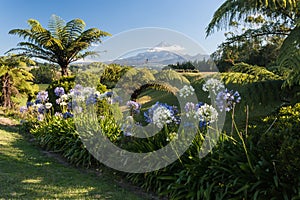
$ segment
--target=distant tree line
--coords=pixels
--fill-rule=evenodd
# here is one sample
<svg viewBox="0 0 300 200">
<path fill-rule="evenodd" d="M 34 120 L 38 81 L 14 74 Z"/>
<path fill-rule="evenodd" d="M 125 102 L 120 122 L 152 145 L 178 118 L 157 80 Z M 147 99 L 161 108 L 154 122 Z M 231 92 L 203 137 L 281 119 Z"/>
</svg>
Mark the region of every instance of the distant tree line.
<svg viewBox="0 0 300 200">
<path fill-rule="evenodd" d="M 215 67 L 215 65 L 213 61 L 208 59 L 209 60 L 202 59 L 204 60 L 198 61 L 200 60 L 194 61 L 189 61 L 181 63 L 177 62 L 176 64 L 170 64 L 166 67 L 163 69 L 171 69 L 169 68 L 179 71 L 183 71 L 200 72 L 198 71 L 205 72 L 209 72 L 214 71 Z"/>
</svg>

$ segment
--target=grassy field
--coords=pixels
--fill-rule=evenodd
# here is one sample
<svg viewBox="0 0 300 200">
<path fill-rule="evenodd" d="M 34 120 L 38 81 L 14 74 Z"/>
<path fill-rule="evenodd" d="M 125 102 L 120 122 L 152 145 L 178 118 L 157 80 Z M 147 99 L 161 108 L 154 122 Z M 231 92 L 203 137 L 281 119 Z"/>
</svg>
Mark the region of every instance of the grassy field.
<svg viewBox="0 0 300 200">
<path fill-rule="evenodd" d="M 116 200 L 121 199 L 123 200 L 146 199 L 146 197 L 138 197 L 132 192 L 120 187 L 107 176 L 99 173 L 96 177 L 96 172 L 89 172 L 61 163 L 56 159 L 47 155 L 32 143 L 25 139 L 23 135 L 19 134 L 17 126 L 8 126 L 0 125 L 0 199 L 57 199 L 111 199 Z"/>
</svg>

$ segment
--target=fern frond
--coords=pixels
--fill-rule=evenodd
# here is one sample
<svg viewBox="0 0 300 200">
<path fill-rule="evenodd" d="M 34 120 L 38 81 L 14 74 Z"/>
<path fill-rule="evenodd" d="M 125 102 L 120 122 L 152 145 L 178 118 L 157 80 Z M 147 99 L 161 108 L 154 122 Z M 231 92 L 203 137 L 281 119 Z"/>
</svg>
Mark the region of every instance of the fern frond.
<svg viewBox="0 0 300 200">
<path fill-rule="evenodd" d="M 206 29 L 207 36 L 212 34 L 216 30 L 227 29 L 230 25 L 232 21 L 239 21 L 246 18 L 249 15 L 258 13 L 263 12 L 273 19 L 279 16 L 285 17 L 289 18 L 291 13 L 295 13 L 299 15 L 299 9 L 297 5 L 298 0 L 263 0 L 265 1 L 259 0 L 246 0 L 248 1 L 240 0 L 226 0 L 217 10 L 214 14 L 212 19 Z"/>
</svg>

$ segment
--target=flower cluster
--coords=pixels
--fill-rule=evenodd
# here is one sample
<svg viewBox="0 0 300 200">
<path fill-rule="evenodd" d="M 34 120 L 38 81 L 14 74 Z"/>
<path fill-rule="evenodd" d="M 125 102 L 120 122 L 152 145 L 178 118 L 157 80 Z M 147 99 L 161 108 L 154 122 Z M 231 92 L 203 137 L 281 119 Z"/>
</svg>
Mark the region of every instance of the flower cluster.
<svg viewBox="0 0 300 200">
<path fill-rule="evenodd" d="M 202 90 L 206 92 L 212 92 L 216 96 L 219 91 L 224 89 L 225 87 L 221 80 L 215 79 L 216 78 L 212 78 L 208 79 L 204 84 L 203 83 Z"/>
<path fill-rule="evenodd" d="M 222 111 L 224 110 L 228 112 L 231 110 L 232 110 L 236 103 L 239 103 L 241 100 L 240 94 L 236 91 L 225 89 L 217 94 L 216 101 L 218 107 L 220 111 Z"/>
<path fill-rule="evenodd" d="M 37 104 L 38 103 L 44 103 L 48 101 L 49 100 L 48 96 L 48 92 L 46 91 L 41 91 L 37 94 L 36 101 L 35 103 Z"/>
<path fill-rule="evenodd" d="M 180 120 L 179 119 L 177 114 L 178 114 L 177 108 L 174 106 L 169 106 L 169 105 L 158 102 L 155 103 L 148 111 L 144 113 L 145 118 L 147 123 L 152 123 L 156 126 L 161 129 L 166 124 L 174 123 L 178 124 Z"/>
<path fill-rule="evenodd" d="M 22 114 L 29 113 L 36 116 L 39 121 L 43 120 L 45 118 L 45 114 L 48 113 L 50 112 L 48 111 L 52 108 L 52 104 L 49 102 L 47 101 L 49 100 L 47 91 L 41 91 L 37 94 L 36 99 L 34 102 L 27 102 L 25 106 L 20 107 L 20 111 Z"/>
<path fill-rule="evenodd" d="M 56 87 L 54 90 L 55 95 L 59 97 L 65 94 L 65 91 L 63 87 Z"/>
<path fill-rule="evenodd" d="M 61 108 L 61 112 L 56 112 L 53 116 L 59 117 L 63 117 L 64 119 L 73 117 L 73 112 L 80 113 L 84 109 L 78 105 L 78 101 L 83 102 L 87 105 L 94 105 L 98 101 L 112 96 L 112 92 L 107 92 L 102 94 L 94 88 L 88 87 L 84 87 L 78 84 L 72 89 L 71 89 L 69 93 L 66 93 L 63 87 L 55 87 L 54 92 L 57 97 L 56 102 Z M 37 94 L 35 102 L 27 102 L 26 106 L 22 106 L 20 110 L 21 114 L 29 111 L 34 113 L 32 114 L 37 116 L 38 120 L 43 120 L 46 114 L 51 114 L 50 109 L 52 108 L 52 104 L 47 100 L 49 100 L 47 91 L 41 91 Z M 76 99 L 76 101 L 72 101 L 72 99 Z"/>
<path fill-rule="evenodd" d="M 216 109 L 211 105 L 204 103 L 204 104 L 200 106 L 197 110 L 196 114 L 200 121 L 205 123 L 210 124 L 216 121 L 217 121 L 218 117 L 218 113 Z"/>
<path fill-rule="evenodd" d="M 184 87 L 179 90 L 179 96 L 185 98 L 191 95 L 193 95 L 195 90 L 194 89 L 192 86 L 189 86 L 185 85 Z"/>
<path fill-rule="evenodd" d="M 185 114 L 188 119 L 198 120 L 199 122 L 199 126 L 202 127 L 203 127 L 217 121 L 218 117 L 218 113 L 216 109 L 212 106 L 205 103 L 200 102 L 196 104 L 195 104 L 192 102 L 187 102 L 184 108 L 185 108 Z"/>
<path fill-rule="evenodd" d="M 130 109 L 131 113 L 132 114 L 136 114 L 140 113 L 141 105 L 138 103 L 134 101 L 131 100 L 126 103 L 126 104 L 129 109 Z"/>
</svg>

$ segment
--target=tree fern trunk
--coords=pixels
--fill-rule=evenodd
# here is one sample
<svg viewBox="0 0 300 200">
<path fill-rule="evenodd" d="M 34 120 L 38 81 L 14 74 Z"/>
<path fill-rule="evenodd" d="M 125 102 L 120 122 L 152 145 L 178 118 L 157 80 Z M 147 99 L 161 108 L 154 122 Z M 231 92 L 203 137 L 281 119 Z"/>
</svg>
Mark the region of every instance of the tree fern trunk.
<svg viewBox="0 0 300 200">
<path fill-rule="evenodd" d="M 3 107 L 10 108 L 12 107 L 11 94 L 12 90 L 11 92 L 11 83 L 10 78 L 8 74 L 5 74 L 2 78 L 2 95 L 1 102 L 3 106 Z"/>
<path fill-rule="evenodd" d="M 61 72 L 62 76 L 68 76 L 69 75 L 68 72 L 68 65 L 64 65 L 66 64 L 62 65 L 61 66 Z"/>
</svg>

